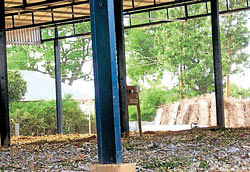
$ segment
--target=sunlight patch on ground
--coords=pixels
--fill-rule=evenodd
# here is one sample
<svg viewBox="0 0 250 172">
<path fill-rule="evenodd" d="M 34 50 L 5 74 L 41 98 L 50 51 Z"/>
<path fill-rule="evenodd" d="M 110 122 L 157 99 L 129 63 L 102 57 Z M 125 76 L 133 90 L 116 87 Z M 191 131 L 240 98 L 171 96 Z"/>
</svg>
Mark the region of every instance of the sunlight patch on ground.
<svg viewBox="0 0 250 172">
<path fill-rule="evenodd" d="M 36 144 L 53 143 L 59 143 L 67 141 L 88 141 L 96 138 L 96 136 L 92 134 L 93 135 L 87 134 L 69 134 L 67 135 L 54 135 L 36 136 L 26 136 L 12 137 L 11 139 L 11 143 L 12 145 L 19 144 L 17 145 L 24 144 Z"/>
</svg>

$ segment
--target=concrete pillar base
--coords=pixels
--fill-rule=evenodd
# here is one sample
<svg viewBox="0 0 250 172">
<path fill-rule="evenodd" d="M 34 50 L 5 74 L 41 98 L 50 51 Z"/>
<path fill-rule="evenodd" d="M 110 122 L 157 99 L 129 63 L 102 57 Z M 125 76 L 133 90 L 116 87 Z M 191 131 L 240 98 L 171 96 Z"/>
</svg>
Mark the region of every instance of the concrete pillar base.
<svg viewBox="0 0 250 172">
<path fill-rule="evenodd" d="M 136 172 L 136 168 L 134 163 L 125 163 L 123 164 L 95 164 L 91 166 L 91 170 L 89 171 L 94 172 Z"/>
</svg>

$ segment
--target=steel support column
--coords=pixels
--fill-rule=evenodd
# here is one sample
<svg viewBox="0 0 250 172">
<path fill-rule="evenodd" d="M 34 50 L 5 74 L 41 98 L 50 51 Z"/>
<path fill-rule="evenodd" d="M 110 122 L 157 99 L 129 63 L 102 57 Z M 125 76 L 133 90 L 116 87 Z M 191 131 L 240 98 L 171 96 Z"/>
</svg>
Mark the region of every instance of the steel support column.
<svg viewBox="0 0 250 172">
<path fill-rule="evenodd" d="M 121 146 L 120 116 L 119 105 L 119 98 L 117 70 L 116 49 L 115 21 L 114 14 L 114 7 L 113 0 L 90 0 L 91 24 L 92 44 L 95 88 L 96 112 L 97 131 L 98 151 L 99 163 L 105 164 L 116 163 L 122 163 Z"/>
<path fill-rule="evenodd" d="M 211 0 L 211 12 L 212 32 L 213 52 L 214 73 L 215 83 L 216 108 L 217 122 L 217 124 L 220 127 L 225 127 L 224 114 L 223 92 L 222 77 L 222 72 L 221 57 L 220 40 L 219 21 L 219 15 L 218 0 Z"/>
<path fill-rule="evenodd" d="M 9 112 L 8 93 L 8 85 L 7 68 L 7 64 L 6 47 L 6 43 L 5 24 L 5 5 L 4 0 L 0 0 L 0 125 L 1 145 L 4 146 L 9 146 L 10 144 L 10 137 L 9 118 Z"/>
<path fill-rule="evenodd" d="M 125 46 L 124 34 L 123 17 L 123 0 L 114 0 L 115 14 L 115 19 L 116 39 L 117 56 L 118 68 L 118 76 L 119 90 L 120 110 L 121 130 L 122 135 L 126 137 L 130 136 L 129 135 L 129 119 L 128 112 L 127 95 L 127 91 L 126 72 L 126 65 Z"/>
<path fill-rule="evenodd" d="M 59 28 L 55 27 L 55 34 L 54 47 L 54 51 L 55 69 L 55 76 L 56 94 L 56 103 L 57 121 L 57 133 L 59 134 L 63 134 L 63 130 L 62 113 L 62 103 L 61 86 L 61 71 L 60 54 L 60 47 L 58 37 L 58 29 Z"/>
</svg>

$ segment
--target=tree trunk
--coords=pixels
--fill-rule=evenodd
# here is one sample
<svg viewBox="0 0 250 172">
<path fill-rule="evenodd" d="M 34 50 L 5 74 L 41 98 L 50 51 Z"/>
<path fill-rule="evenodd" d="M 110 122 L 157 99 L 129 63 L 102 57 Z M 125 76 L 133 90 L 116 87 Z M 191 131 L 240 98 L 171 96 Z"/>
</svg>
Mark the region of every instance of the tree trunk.
<svg viewBox="0 0 250 172">
<path fill-rule="evenodd" d="M 226 76 L 226 97 L 230 97 L 230 73 L 231 63 L 229 59 L 231 58 L 231 48 L 230 50 L 231 38 L 229 34 L 227 37 L 228 43 L 227 52 L 228 56 L 227 63 L 226 63 L 228 67 L 227 73 Z"/>
<path fill-rule="evenodd" d="M 75 80 L 77 79 L 73 76 L 72 76 L 69 81 L 68 85 L 72 86 L 72 85 L 74 81 Z"/>
<path fill-rule="evenodd" d="M 229 70 L 226 75 L 226 97 L 230 97 L 230 77 Z"/>
<path fill-rule="evenodd" d="M 85 62 L 85 58 L 89 53 L 89 46 L 91 41 L 89 39 L 87 45 L 86 50 L 85 49 L 84 45 L 82 48 L 83 56 L 83 57 L 82 61 L 81 61 L 77 71 L 76 74 L 73 73 L 69 81 L 68 85 L 72 86 L 73 82 L 78 79 L 79 74 L 82 70 L 83 66 L 84 65 L 86 61 Z M 85 40 L 83 39 L 82 41 L 84 42 Z M 86 53 L 86 54 L 83 53 L 86 51 Z"/>
<path fill-rule="evenodd" d="M 183 64 L 180 64 L 179 69 L 180 82 L 179 85 L 180 92 L 179 97 L 181 101 L 183 98 L 183 75 L 182 77 L 183 73 Z M 182 38 L 180 41 L 181 46 L 180 47 L 180 52 L 182 58 L 183 56 L 183 48 L 181 42 L 182 44 Z M 184 31 L 184 24 L 182 23 L 181 27 L 181 31 L 182 37 L 183 39 Z"/>
<path fill-rule="evenodd" d="M 182 73 L 183 75 L 182 65 L 180 65 L 179 69 L 180 81 L 179 86 L 180 92 L 179 97 L 181 101 L 183 98 L 183 82 Z"/>
</svg>

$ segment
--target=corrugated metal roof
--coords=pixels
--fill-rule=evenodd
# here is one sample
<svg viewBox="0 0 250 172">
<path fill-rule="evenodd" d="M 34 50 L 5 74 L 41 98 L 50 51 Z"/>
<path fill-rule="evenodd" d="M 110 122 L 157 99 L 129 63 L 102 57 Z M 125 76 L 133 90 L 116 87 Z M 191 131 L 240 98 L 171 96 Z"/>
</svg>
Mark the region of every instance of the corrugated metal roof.
<svg viewBox="0 0 250 172">
<path fill-rule="evenodd" d="M 28 25 L 43 23 L 72 19 L 73 20 L 82 17 L 90 17 L 89 0 L 56 0 L 52 1 L 44 0 L 25 0 L 27 1 L 19 0 L 5 0 L 6 25 L 6 29 L 7 28 L 17 27 Z M 123 9 L 128 10 L 156 4 L 161 4 L 165 3 L 174 2 L 178 3 L 180 0 L 123 0 Z"/>
</svg>

